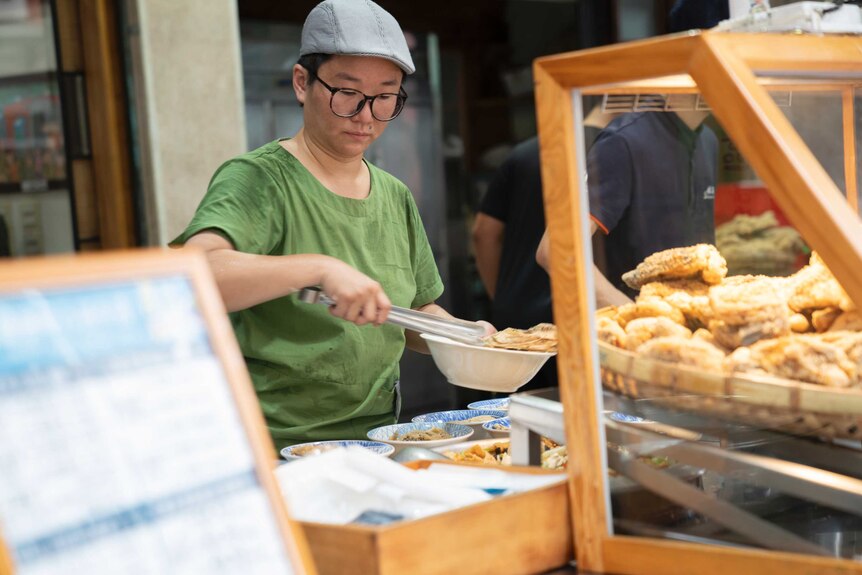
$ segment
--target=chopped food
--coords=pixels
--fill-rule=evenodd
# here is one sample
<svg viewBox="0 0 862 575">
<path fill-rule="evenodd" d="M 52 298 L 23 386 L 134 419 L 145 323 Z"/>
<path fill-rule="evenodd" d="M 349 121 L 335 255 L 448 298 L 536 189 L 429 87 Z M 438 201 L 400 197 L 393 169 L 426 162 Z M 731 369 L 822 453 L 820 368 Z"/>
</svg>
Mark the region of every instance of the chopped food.
<svg viewBox="0 0 862 575">
<path fill-rule="evenodd" d="M 543 468 L 552 470 L 565 469 L 567 465 L 568 458 L 566 446 L 562 445 L 545 451 L 541 454 L 542 466 Z"/>
<path fill-rule="evenodd" d="M 500 431 L 510 431 L 510 427 L 500 423 L 497 423 L 491 426 L 492 431 L 493 430 Z"/>
<path fill-rule="evenodd" d="M 444 439 L 448 439 L 452 437 L 448 432 L 441 428 L 434 427 L 426 430 L 415 430 L 403 433 L 395 432 L 389 439 L 393 441 L 430 441 Z"/>
<path fill-rule="evenodd" d="M 458 461 L 472 463 L 488 464 L 511 465 L 511 458 L 509 454 L 509 441 L 498 442 L 484 448 L 478 444 L 474 444 L 469 448 L 457 452 L 451 451 L 443 453 L 449 458 Z"/>
</svg>

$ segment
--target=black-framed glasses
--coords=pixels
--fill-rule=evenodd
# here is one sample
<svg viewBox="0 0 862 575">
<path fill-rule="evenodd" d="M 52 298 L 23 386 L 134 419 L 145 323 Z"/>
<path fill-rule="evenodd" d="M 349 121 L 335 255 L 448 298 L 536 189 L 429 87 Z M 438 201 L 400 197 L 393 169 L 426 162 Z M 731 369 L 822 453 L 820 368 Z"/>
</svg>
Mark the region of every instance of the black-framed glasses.
<svg viewBox="0 0 862 575">
<path fill-rule="evenodd" d="M 385 93 L 369 96 L 357 90 L 348 88 L 339 88 L 330 86 L 315 73 L 310 73 L 331 93 L 330 106 L 332 112 L 337 116 L 347 118 L 352 117 L 361 112 L 368 101 L 372 116 L 379 121 L 387 122 L 396 118 L 401 112 L 408 96 L 403 87 L 399 87 L 399 93 Z"/>
</svg>

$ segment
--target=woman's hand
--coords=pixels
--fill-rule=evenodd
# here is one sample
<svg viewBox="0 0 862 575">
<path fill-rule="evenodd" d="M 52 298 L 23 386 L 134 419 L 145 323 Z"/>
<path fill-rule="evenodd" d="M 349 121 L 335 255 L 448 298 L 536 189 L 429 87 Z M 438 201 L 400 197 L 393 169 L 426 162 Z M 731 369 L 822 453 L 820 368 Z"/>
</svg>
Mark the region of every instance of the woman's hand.
<svg viewBox="0 0 862 575">
<path fill-rule="evenodd" d="M 321 275 L 320 285 L 324 293 L 334 300 L 336 304 L 330 307 L 330 312 L 337 317 L 361 325 L 372 323 L 379 326 L 387 319 L 391 306 L 390 301 L 379 283 L 347 264 L 334 258 L 330 258 Z"/>
</svg>

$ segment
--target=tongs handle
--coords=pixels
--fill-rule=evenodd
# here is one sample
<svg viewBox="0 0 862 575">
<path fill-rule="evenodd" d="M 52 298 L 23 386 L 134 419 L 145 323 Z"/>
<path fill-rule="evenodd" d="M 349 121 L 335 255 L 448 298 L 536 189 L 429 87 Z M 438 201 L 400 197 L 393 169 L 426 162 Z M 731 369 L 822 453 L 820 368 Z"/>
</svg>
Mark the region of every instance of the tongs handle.
<svg viewBox="0 0 862 575">
<path fill-rule="evenodd" d="M 409 330 L 439 336 L 474 345 L 484 345 L 483 337 L 486 333 L 485 327 L 475 322 L 458 319 L 447 319 L 431 314 L 397 306 L 392 306 L 385 323 L 396 325 Z M 308 303 L 320 303 L 328 306 L 335 305 L 336 302 L 317 288 L 304 288 L 299 293 L 299 300 Z"/>
</svg>

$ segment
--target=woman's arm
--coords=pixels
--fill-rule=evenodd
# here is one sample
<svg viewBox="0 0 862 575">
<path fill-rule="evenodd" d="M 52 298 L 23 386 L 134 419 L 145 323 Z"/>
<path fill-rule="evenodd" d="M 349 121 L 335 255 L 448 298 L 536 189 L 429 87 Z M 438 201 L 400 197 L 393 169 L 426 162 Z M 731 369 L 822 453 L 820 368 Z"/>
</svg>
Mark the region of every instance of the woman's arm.
<svg viewBox="0 0 862 575">
<path fill-rule="evenodd" d="M 209 262 L 226 307 L 230 311 L 238 311 L 274 299 L 286 296 L 305 287 L 320 286 L 327 295 L 337 302 L 330 310 L 334 316 L 362 325 L 369 323 L 379 325 L 385 321 L 391 307 L 391 303 L 379 283 L 336 258 L 318 254 L 305 254 L 278 256 L 247 254 L 236 251 L 231 243 L 219 234 L 203 231 L 186 241 L 185 247 L 204 251 Z"/>
</svg>

